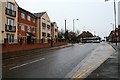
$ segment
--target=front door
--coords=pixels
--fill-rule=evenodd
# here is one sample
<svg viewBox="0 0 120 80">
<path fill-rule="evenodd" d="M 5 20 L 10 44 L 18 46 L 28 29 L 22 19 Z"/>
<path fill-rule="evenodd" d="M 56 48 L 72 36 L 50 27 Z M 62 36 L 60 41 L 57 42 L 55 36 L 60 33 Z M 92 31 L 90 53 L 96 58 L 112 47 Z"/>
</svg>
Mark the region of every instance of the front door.
<svg viewBox="0 0 120 80">
<path fill-rule="evenodd" d="M 27 44 L 31 44 L 31 36 L 27 36 Z"/>
</svg>

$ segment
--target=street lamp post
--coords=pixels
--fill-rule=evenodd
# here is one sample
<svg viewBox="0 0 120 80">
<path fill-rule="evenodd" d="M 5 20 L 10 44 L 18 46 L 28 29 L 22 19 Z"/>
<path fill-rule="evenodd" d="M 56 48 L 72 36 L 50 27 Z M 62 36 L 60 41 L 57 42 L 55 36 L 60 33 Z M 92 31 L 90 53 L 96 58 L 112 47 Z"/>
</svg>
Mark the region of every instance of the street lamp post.
<svg viewBox="0 0 120 80">
<path fill-rule="evenodd" d="M 65 30 L 64 35 L 66 41 L 66 19 L 65 21 Z"/>
<path fill-rule="evenodd" d="M 73 19 L 73 33 L 74 31 L 74 26 L 75 20 L 80 20 L 78 19 Z"/>
<path fill-rule="evenodd" d="M 117 45 L 117 33 L 116 28 L 117 30 L 116 19 L 116 4 L 115 0 L 114 1 L 114 12 L 115 24 L 115 30 L 116 42 L 116 47 Z"/>
<path fill-rule="evenodd" d="M 73 19 L 73 35 L 72 35 L 74 39 L 74 26 L 75 20 L 80 20 L 78 19 Z M 72 41 L 72 46 L 73 44 L 73 39 Z"/>
<path fill-rule="evenodd" d="M 116 47 L 117 45 L 117 33 L 118 35 L 116 28 L 117 30 L 116 19 L 116 1 L 114 0 L 114 18 L 115 26 L 115 30 L 116 42 Z M 106 0 L 104 1 L 108 1 L 110 0 Z"/>
</svg>

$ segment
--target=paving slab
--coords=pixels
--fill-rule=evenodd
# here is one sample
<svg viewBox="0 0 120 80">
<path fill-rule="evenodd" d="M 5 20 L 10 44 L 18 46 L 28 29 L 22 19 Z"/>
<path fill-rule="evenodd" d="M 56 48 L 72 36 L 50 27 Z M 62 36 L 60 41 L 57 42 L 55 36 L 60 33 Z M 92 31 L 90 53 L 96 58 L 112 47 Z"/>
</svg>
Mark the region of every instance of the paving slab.
<svg viewBox="0 0 120 80">
<path fill-rule="evenodd" d="M 81 62 L 80 63 L 80 64 L 67 75 L 66 78 L 69 78 L 71 75 L 72 79 L 74 79 L 79 78 L 80 80 L 80 78 L 83 79 L 85 78 L 97 68 L 105 61 L 113 54 L 115 53 L 115 49 L 114 51 L 113 47 L 106 43 L 101 43 L 96 49 L 91 52 L 91 54 L 90 54 Z"/>
<path fill-rule="evenodd" d="M 114 49 L 116 50 L 115 54 L 112 55 L 100 66 L 88 76 L 85 80 L 90 80 L 91 78 L 95 80 L 99 79 L 102 80 L 120 80 L 120 69 L 119 58 L 120 50 L 120 46 L 119 44 L 116 48 L 115 44 L 111 44 Z"/>
</svg>

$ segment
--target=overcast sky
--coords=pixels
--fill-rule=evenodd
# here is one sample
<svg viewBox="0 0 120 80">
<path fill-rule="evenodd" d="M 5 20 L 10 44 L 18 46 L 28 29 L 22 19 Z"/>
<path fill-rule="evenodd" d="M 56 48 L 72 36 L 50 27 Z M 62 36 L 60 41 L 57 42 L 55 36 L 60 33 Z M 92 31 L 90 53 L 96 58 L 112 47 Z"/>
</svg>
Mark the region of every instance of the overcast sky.
<svg viewBox="0 0 120 80">
<path fill-rule="evenodd" d="M 65 20 L 67 20 L 67 29 L 72 30 L 73 28 L 73 19 L 79 19 L 79 21 L 75 21 L 75 30 L 80 30 L 82 32 L 84 30 L 92 32 L 94 35 L 94 30 L 96 33 L 96 35 L 103 37 L 109 34 L 113 27 L 110 23 L 114 23 L 113 6 L 113 0 L 106 2 L 103 0 L 16 0 L 19 6 L 33 13 L 42 12 L 47 12 L 52 22 L 56 21 L 59 28 L 59 30 L 64 29 Z M 120 0 L 116 0 L 117 3 Z"/>
</svg>

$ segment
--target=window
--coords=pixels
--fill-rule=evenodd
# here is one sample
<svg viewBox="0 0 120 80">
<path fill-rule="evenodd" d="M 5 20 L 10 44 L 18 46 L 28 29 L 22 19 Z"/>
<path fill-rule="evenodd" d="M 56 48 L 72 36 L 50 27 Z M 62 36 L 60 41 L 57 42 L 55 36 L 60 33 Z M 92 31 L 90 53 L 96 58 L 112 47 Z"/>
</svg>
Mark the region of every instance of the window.
<svg viewBox="0 0 120 80">
<path fill-rule="evenodd" d="M 8 35 L 7 37 L 8 39 L 8 43 L 13 43 L 14 41 L 14 35 Z"/>
<path fill-rule="evenodd" d="M 31 32 L 30 27 L 29 25 L 27 29 L 28 29 L 28 32 Z"/>
<path fill-rule="evenodd" d="M 42 19 L 42 23 L 45 23 L 45 19 L 43 17 Z"/>
<path fill-rule="evenodd" d="M 21 13 L 21 18 L 24 19 L 25 19 L 25 14 L 23 13 Z"/>
<path fill-rule="evenodd" d="M 45 30 L 46 28 L 47 27 L 43 27 L 41 28 Z"/>
<path fill-rule="evenodd" d="M 35 19 L 33 17 L 33 23 L 35 23 Z"/>
<path fill-rule="evenodd" d="M 50 20 L 47 20 L 48 25 L 50 25 Z"/>
<path fill-rule="evenodd" d="M 33 33 L 37 32 L 36 31 L 36 28 L 33 28 Z"/>
<path fill-rule="evenodd" d="M 7 25 L 13 26 L 14 24 L 14 20 L 9 18 L 7 18 Z"/>
<path fill-rule="evenodd" d="M 29 14 L 27 18 L 28 18 L 28 22 L 29 21 L 31 20 Z"/>
<path fill-rule="evenodd" d="M 9 2 L 7 4 L 7 8 L 11 10 L 14 10 L 14 4 Z"/>
<path fill-rule="evenodd" d="M 45 31 L 44 33 L 43 31 L 42 36 L 45 37 L 46 35 Z"/>
<path fill-rule="evenodd" d="M 24 31 L 25 31 L 25 26 L 23 25 L 21 25 L 21 30 Z"/>
</svg>

